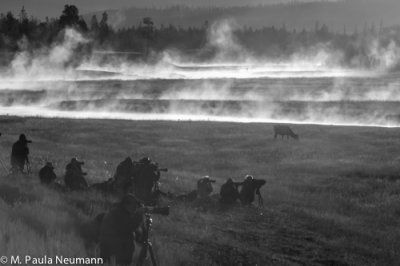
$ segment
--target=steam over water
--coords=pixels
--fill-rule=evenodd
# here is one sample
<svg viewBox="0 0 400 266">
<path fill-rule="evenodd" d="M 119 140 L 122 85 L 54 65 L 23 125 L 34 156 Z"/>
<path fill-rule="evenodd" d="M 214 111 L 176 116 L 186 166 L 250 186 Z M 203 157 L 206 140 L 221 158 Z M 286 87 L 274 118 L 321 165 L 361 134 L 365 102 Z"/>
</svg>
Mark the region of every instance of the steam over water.
<svg viewBox="0 0 400 266">
<path fill-rule="evenodd" d="M 174 120 L 252 122 L 280 122 L 372 126 L 400 126 L 400 75 L 395 73 L 391 74 L 381 74 L 374 72 L 335 69 L 309 64 L 184 64 L 164 63 L 155 65 L 97 66 L 84 64 L 75 69 L 55 72 L 48 71 L 26 72 L 22 75 L 0 74 L 0 115 L 6 115 L 82 118 L 97 118 L 147 120 Z"/>
</svg>

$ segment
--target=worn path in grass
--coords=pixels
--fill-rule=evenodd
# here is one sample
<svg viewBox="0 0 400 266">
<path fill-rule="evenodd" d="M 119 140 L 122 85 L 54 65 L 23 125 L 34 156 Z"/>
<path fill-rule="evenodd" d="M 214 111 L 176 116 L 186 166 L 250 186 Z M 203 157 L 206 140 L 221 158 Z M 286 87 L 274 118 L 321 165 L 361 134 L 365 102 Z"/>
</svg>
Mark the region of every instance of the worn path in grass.
<svg viewBox="0 0 400 266">
<path fill-rule="evenodd" d="M 39 186 L 35 175 L 46 160 L 54 161 L 57 175 L 62 176 L 67 162 L 74 156 L 83 159 L 90 183 L 107 180 L 113 173 L 117 164 L 127 156 L 137 159 L 148 156 L 159 162 L 162 167 L 168 167 L 170 172 L 163 174 L 161 188 L 175 193 L 183 193 L 194 189 L 197 179 L 204 175 L 209 175 L 216 179 L 215 192 L 229 176 L 239 182 L 247 173 L 267 180 L 267 185 L 262 189 L 265 205 L 262 215 L 256 207 L 246 208 L 238 206 L 223 210 L 217 205 L 205 202 L 185 203 L 170 202 L 172 208 L 170 217 L 154 217 L 154 229 L 153 240 L 159 259 L 167 265 L 400 265 L 400 223 L 400 129 L 295 125 L 290 127 L 300 135 L 300 141 L 273 139 L 273 126 L 268 124 L 237 124 L 231 123 L 80 120 L 0 117 L 0 157 L 8 164 L 11 146 L 21 132 L 34 141 L 30 146 L 33 175 L 15 183 L 9 178 L 2 178 L 0 209 L 6 217 L 11 212 L 12 218 L 3 218 L 1 224 L 11 232 L 0 238 L 0 245 L 5 246 L 20 226 L 32 239 L 41 243 L 41 248 L 25 245 L 18 249 L 24 254 L 31 251 L 55 254 L 63 250 L 55 248 L 58 237 L 70 236 L 64 243 L 69 248 L 65 254 L 94 254 L 96 249 L 74 250 L 76 241 L 83 241 L 79 233 L 68 235 L 71 226 L 84 222 L 107 208 L 105 201 L 116 200 L 95 193 L 61 195 Z M 6 195 L 15 193 L 15 187 L 21 190 L 23 200 L 18 204 L 6 203 L 11 200 Z M 65 225 L 58 228 L 59 217 L 65 217 Z M 50 216 L 42 215 L 50 208 Z M 43 238 L 40 234 L 47 234 L 49 238 Z"/>
</svg>

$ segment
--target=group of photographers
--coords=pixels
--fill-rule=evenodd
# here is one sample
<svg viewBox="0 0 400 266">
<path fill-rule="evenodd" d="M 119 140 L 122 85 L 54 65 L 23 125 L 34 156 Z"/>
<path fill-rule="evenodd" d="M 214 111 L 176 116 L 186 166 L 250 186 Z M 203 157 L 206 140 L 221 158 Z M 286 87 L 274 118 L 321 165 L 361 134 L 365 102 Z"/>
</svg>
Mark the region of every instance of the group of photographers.
<svg viewBox="0 0 400 266">
<path fill-rule="evenodd" d="M 96 184 L 92 187 L 107 191 L 117 190 L 123 195 L 127 193 L 132 192 L 140 199 L 144 202 L 149 204 L 153 202 L 155 196 L 164 195 L 168 195 L 159 190 L 157 185 L 160 178 L 160 172 L 168 170 L 159 168 L 157 163 L 146 157 L 134 163 L 131 158 L 128 157 L 118 165 L 115 175 L 112 179 L 100 184 Z M 232 204 L 239 200 L 243 204 L 250 204 L 254 202 L 256 194 L 261 198 L 260 189 L 265 183 L 265 180 L 255 179 L 250 175 L 246 175 L 244 182 L 235 182 L 230 178 L 221 186 L 220 193 L 220 202 L 224 204 Z M 82 169 L 83 162 L 79 161 L 74 157 L 67 165 L 64 179 L 66 188 L 70 190 L 82 190 L 90 187 L 84 177 L 86 174 Z M 25 135 L 21 134 L 17 142 L 13 143 L 11 157 L 11 164 L 13 171 L 24 171 L 25 164 L 30 172 L 28 153 L 29 151 L 28 144 L 33 142 L 27 139 Z M 197 198 L 201 199 L 209 197 L 213 190 L 212 185 L 215 181 L 206 176 L 197 181 L 197 190 L 190 193 L 184 196 L 177 197 L 178 199 L 193 200 Z M 39 172 L 40 181 L 44 184 L 51 185 L 57 178 L 52 164 L 48 161 Z"/>
<path fill-rule="evenodd" d="M 212 183 L 217 182 L 208 176 L 202 177 L 197 183 L 197 189 L 185 195 L 177 196 L 170 193 L 164 193 L 158 187 L 161 171 L 168 171 L 158 167 L 157 163 L 146 157 L 136 162 L 128 157 L 118 165 L 114 177 L 105 182 L 89 186 L 85 178 L 86 173 L 81 169 L 84 163 L 74 158 L 67 164 L 64 179 L 65 187 L 55 182 L 57 178 L 52 163 L 48 162 L 39 170 L 39 177 L 42 184 L 56 187 L 66 191 L 83 190 L 92 188 L 106 192 L 116 193 L 122 200 L 107 213 L 96 216 L 96 221 L 99 236 L 101 257 L 107 261 L 114 257 L 118 266 L 132 263 L 132 255 L 134 248 L 133 233 L 140 227 L 146 224 L 143 219 L 145 213 L 151 210 L 144 206 L 157 205 L 157 198 L 161 195 L 171 197 L 176 200 L 192 201 L 198 199 L 208 199 L 213 191 Z M 234 182 L 230 177 L 221 187 L 218 201 L 222 204 L 235 204 L 238 200 L 244 205 L 249 205 L 253 203 L 257 194 L 259 198 L 259 205 L 263 204 L 260 189 L 266 182 L 265 180 L 255 179 L 251 175 L 247 175 L 243 182 Z M 17 141 L 12 145 L 11 164 L 13 171 L 23 172 L 26 164 L 29 173 L 29 152 L 28 143 L 33 143 L 22 133 Z M 151 219 L 146 223 L 150 227 Z M 160 211 L 165 215 L 165 209 Z M 143 243 L 149 245 L 148 241 Z"/>
</svg>

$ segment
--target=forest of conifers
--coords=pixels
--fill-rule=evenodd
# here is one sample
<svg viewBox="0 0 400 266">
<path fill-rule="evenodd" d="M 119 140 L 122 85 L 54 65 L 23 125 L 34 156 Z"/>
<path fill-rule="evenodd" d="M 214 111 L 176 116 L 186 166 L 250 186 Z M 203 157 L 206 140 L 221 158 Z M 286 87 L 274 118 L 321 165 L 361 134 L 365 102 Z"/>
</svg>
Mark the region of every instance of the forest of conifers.
<svg viewBox="0 0 400 266">
<path fill-rule="evenodd" d="M 205 20 L 203 24 L 196 27 L 185 27 L 185 25 L 159 25 L 150 17 L 142 17 L 139 24 L 117 29 L 110 26 L 108 15 L 105 11 L 100 17 L 93 15 L 85 20 L 75 5 L 66 5 L 58 18 L 47 18 L 43 21 L 29 16 L 28 11 L 22 8 L 19 14 L 8 13 L 0 15 L 0 51 L 4 53 L 13 53 L 23 50 L 33 51 L 50 46 L 62 40 L 62 33 L 65 28 L 74 28 L 90 41 L 81 50 L 85 51 L 102 50 L 137 53 L 146 56 L 152 52 L 158 52 L 173 49 L 183 54 L 190 55 L 200 58 L 208 58 L 215 55 L 221 47 L 210 42 L 210 38 L 215 38 L 210 32 L 214 34 L 229 34 L 225 31 L 219 32 L 213 24 Z M 371 25 L 357 31 L 347 32 L 345 28 L 340 32 L 332 31 L 324 24 L 316 21 L 313 29 L 289 30 L 283 25 L 279 27 L 267 25 L 256 29 L 243 25 L 237 25 L 227 30 L 232 30 L 231 41 L 237 43 L 239 47 L 250 54 L 272 58 L 286 58 L 300 51 L 310 51 L 314 48 L 322 47 L 332 51 L 339 51 L 344 55 L 341 63 L 351 65 L 361 65 L 367 67 L 376 64 L 376 52 L 395 47 L 400 43 L 400 26 L 387 27 Z M 243 51 L 232 51 L 239 53 Z"/>
</svg>

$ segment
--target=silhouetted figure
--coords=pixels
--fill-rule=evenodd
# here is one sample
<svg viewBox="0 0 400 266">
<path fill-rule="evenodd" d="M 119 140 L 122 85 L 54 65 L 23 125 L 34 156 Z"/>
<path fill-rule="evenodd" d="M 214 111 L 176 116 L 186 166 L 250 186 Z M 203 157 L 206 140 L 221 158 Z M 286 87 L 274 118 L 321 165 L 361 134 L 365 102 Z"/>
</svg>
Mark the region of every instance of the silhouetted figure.
<svg viewBox="0 0 400 266">
<path fill-rule="evenodd" d="M 204 176 L 204 177 L 197 181 L 197 194 L 198 198 L 204 198 L 208 197 L 211 194 L 213 190 L 212 183 L 215 183 L 216 181 L 209 178 L 211 177 L 207 176 Z"/>
<path fill-rule="evenodd" d="M 88 188 L 88 185 L 84 177 L 87 174 L 82 171 L 82 165 L 85 163 L 79 161 L 75 158 L 72 158 L 70 163 L 66 166 L 65 183 L 66 187 L 71 190 L 80 190 Z"/>
<path fill-rule="evenodd" d="M 134 167 L 132 159 L 128 157 L 118 165 L 114 177 L 115 182 L 117 189 L 119 189 L 123 194 L 134 191 L 133 190 L 133 181 Z"/>
<path fill-rule="evenodd" d="M 27 140 L 25 135 L 21 134 L 18 141 L 14 143 L 12 147 L 11 158 L 11 165 L 13 170 L 18 170 L 16 171 L 24 172 L 23 171 L 25 164 L 29 165 L 29 159 L 28 157 L 29 153 L 29 149 L 27 144 L 32 142 L 31 140 Z"/>
<path fill-rule="evenodd" d="M 143 206 L 140 201 L 131 194 L 128 194 L 123 197 L 121 201 L 108 212 L 102 219 L 100 230 L 100 257 L 103 258 L 104 262 L 109 262 L 114 257 L 117 265 L 131 265 L 133 253 L 135 248 L 134 243 L 134 233 L 139 227 L 142 224 L 144 211 Z"/>
<path fill-rule="evenodd" d="M 245 180 L 242 184 L 242 189 L 240 190 L 239 197 L 242 204 L 248 205 L 254 202 L 255 196 L 256 194 L 260 196 L 261 196 L 260 192 L 260 188 L 266 183 L 266 181 L 261 179 L 255 179 L 250 175 L 245 176 Z"/>
<path fill-rule="evenodd" d="M 154 193 L 157 189 L 157 185 L 160 178 L 160 170 L 157 163 L 150 160 L 151 159 L 146 157 L 141 159 L 138 163 L 134 163 L 134 186 L 135 196 L 146 204 L 151 204 L 155 202 Z"/>
<path fill-rule="evenodd" d="M 45 166 L 39 170 L 39 177 L 42 184 L 44 184 L 48 185 L 52 184 L 57 177 L 54 171 L 54 168 L 51 162 L 47 162 Z"/>
<path fill-rule="evenodd" d="M 279 135 L 281 135 L 283 139 L 285 135 L 287 138 L 291 137 L 297 140 L 299 139 L 299 136 L 293 132 L 289 126 L 285 125 L 275 125 L 274 128 L 274 136 L 275 140 Z"/>
<path fill-rule="evenodd" d="M 242 184 L 240 183 L 235 183 L 230 177 L 226 182 L 226 183 L 221 186 L 220 193 L 221 199 L 220 197 L 220 202 L 226 204 L 231 204 L 235 203 L 239 199 L 239 195 L 238 186 Z"/>
</svg>

